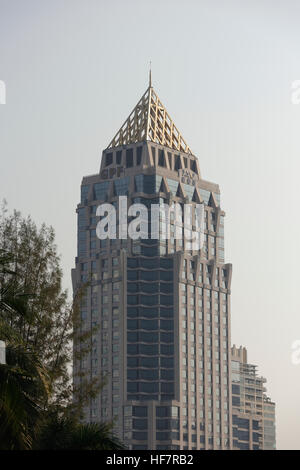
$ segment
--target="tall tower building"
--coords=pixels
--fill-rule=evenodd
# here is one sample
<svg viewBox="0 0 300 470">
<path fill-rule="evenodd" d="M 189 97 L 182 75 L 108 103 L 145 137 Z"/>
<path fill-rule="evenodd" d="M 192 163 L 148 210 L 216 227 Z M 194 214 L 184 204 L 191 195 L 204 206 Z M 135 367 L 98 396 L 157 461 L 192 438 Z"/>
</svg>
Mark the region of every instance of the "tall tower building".
<svg viewBox="0 0 300 470">
<path fill-rule="evenodd" d="M 114 420 L 115 431 L 130 449 L 232 449 L 232 420 L 230 322 L 230 290 L 232 266 L 224 261 L 224 212 L 221 207 L 219 185 L 202 179 L 199 163 L 169 115 L 150 82 L 149 86 L 127 119 L 103 153 L 99 173 L 82 178 L 81 201 L 77 207 L 78 221 L 78 251 L 72 277 L 74 294 L 88 278 L 92 281 L 81 304 L 81 329 L 87 330 L 98 324 L 100 329 L 91 337 L 92 345 L 90 354 L 80 362 L 74 361 L 74 382 L 79 385 L 79 372 L 86 372 L 91 378 L 101 375 L 106 376 L 106 384 L 99 396 L 92 400 L 85 409 L 85 421 Z M 164 221 L 160 220 L 158 225 L 159 235 L 155 240 L 149 236 L 154 223 L 148 215 L 148 237 L 133 239 L 125 235 L 128 225 L 121 219 L 133 203 L 146 206 L 178 203 L 185 213 L 187 205 L 204 207 L 204 245 L 197 249 L 184 235 L 180 240 L 175 234 L 184 230 L 197 230 L 194 218 L 186 228 L 183 218 L 179 219 L 170 211 L 170 236 L 167 240 L 162 236 Z M 97 216 L 97 207 L 105 202 L 112 204 L 116 210 L 116 226 L 117 238 L 98 239 L 96 228 L 101 217 Z M 78 350 L 82 345 L 74 344 Z"/>
<path fill-rule="evenodd" d="M 256 365 L 249 364 L 247 360 L 247 350 L 243 347 L 238 348 L 234 345 L 232 348 L 232 402 L 233 424 L 233 449 L 238 450 L 274 450 L 276 447 L 275 424 L 275 405 L 266 394 L 266 379 L 258 375 Z"/>
</svg>

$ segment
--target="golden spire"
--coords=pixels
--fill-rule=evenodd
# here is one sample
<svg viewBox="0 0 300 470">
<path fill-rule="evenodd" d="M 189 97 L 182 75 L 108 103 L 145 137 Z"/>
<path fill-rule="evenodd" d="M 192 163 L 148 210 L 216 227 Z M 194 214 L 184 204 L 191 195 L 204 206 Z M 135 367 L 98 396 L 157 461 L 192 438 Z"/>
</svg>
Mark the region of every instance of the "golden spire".
<svg viewBox="0 0 300 470">
<path fill-rule="evenodd" d="M 191 153 L 190 149 L 154 90 L 152 86 L 151 65 L 150 61 L 149 78 L 149 85 L 146 91 L 110 143 L 107 148 L 111 148 L 132 143 L 146 141 L 151 141 L 185 153 Z"/>
</svg>

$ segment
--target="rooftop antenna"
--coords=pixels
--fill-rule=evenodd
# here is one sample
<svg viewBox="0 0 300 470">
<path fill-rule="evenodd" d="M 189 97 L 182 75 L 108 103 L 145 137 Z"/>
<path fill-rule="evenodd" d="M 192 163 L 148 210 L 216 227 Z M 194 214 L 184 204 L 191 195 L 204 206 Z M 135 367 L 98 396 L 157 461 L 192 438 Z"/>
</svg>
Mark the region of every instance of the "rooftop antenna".
<svg viewBox="0 0 300 470">
<path fill-rule="evenodd" d="M 150 59 L 149 68 L 149 88 L 152 88 L 152 76 L 151 65 L 151 61 Z"/>
</svg>

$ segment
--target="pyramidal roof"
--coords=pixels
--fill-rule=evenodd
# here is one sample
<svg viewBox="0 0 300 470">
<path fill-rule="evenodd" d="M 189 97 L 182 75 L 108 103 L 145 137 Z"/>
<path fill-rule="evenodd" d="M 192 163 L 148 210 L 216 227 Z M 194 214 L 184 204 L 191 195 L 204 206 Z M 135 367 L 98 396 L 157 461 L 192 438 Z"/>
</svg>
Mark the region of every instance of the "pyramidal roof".
<svg viewBox="0 0 300 470">
<path fill-rule="evenodd" d="M 156 143 L 160 144 L 181 152 L 190 153 L 192 152 L 175 125 L 152 86 L 150 76 L 149 86 L 146 91 L 122 126 L 111 141 L 107 148 L 111 148 L 147 140 Z"/>
</svg>

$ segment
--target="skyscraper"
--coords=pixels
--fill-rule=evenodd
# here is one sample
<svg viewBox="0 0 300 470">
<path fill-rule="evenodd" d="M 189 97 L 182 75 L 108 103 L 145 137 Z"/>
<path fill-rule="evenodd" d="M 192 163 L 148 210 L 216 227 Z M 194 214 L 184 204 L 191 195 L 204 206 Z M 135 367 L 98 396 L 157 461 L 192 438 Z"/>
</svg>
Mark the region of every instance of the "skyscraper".
<svg viewBox="0 0 300 470">
<path fill-rule="evenodd" d="M 233 424 L 233 448 L 237 450 L 273 450 L 276 448 L 275 427 L 275 405 L 266 394 L 266 388 L 265 387 L 266 379 L 257 374 L 257 365 L 249 364 L 247 360 L 247 349 L 242 347 L 238 348 L 234 345 L 232 348 L 232 402 Z"/>
<path fill-rule="evenodd" d="M 221 207 L 219 186 L 202 178 L 198 159 L 193 154 L 154 90 L 151 83 L 123 125 L 103 152 L 99 173 L 82 178 L 81 201 L 77 207 L 78 221 L 78 250 L 75 268 L 72 272 L 73 289 L 75 294 L 82 283 L 91 278 L 91 284 L 81 304 L 81 329 L 87 330 L 99 323 L 99 331 L 92 336 L 91 353 L 82 362 L 74 361 L 74 379 L 78 386 L 78 372 L 84 371 L 91 377 L 105 375 L 108 381 L 99 396 L 92 400 L 85 409 L 85 420 L 90 421 L 114 420 L 115 430 L 130 449 L 232 449 L 231 345 L 230 330 L 230 290 L 232 266 L 225 263 L 224 248 L 224 212 Z M 184 218 L 179 219 L 170 211 L 170 238 L 165 240 L 162 234 L 164 221 L 160 219 L 158 227 L 159 235 L 156 239 L 149 237 L 153 223 L 149 214 L 148 237 L 132 239 L 123 235 L 127 229 L 122 217 L 132 203 L 142 204 L 148 208 L 153 204 L 167 204 L 178 203 L 185 213 L 187 204 L 204 206 L 204 245 L 198 250 L 186 237 L 178 238 L 175 234 L 184 230 L 197 230 L 194 217 L 189 227 L 184 227 Z M 97 214 L 97 207 L 104 202 L 112 204 L 116 210 L 116 232 L 123 236 L 111 239 L 98 239 L 96 229 L 100 218 Z M 125 204 L 121 207 L 119 197 L 126 197 Z"/>
</svg>

